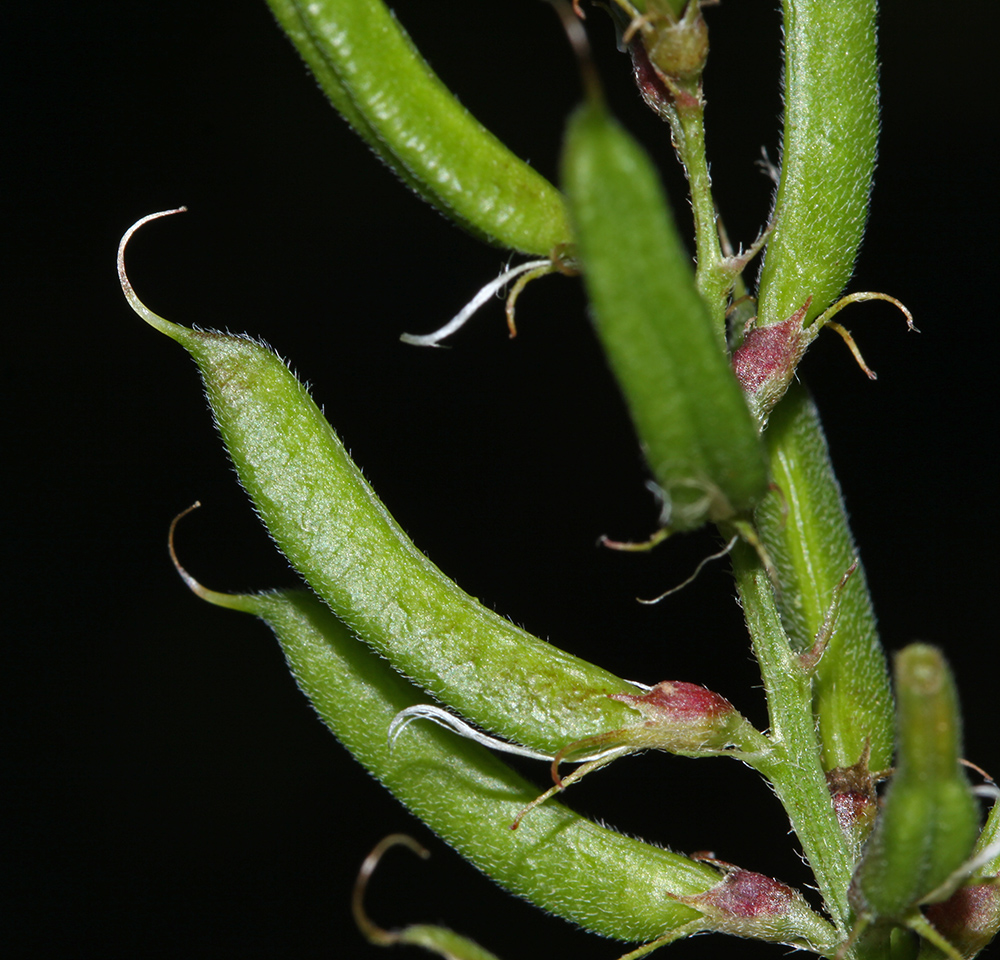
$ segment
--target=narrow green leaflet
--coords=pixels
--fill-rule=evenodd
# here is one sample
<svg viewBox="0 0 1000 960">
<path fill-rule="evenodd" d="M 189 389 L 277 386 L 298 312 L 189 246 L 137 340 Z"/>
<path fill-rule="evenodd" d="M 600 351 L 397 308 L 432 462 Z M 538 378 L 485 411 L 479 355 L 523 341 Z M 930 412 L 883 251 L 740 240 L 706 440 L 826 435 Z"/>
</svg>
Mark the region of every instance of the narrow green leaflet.
<svg viewBox="0 0 1000 960">
<path fill-rule="evenodd" d="M 767 489 L 767 468 L 756 428 L 729 363 L 725 348 L 694 285 L 691 262 L 677 234 L 654 166 L 640 146 L 608 115 L 602 103 L 590 102 L 581 107 L 570 120 L 563 160 L 563 182 L 569 201 L 584 277 L 598 334 L 628 403 L 650 467 L 664 495 L 663 525 L 674 532 L 695 528 L 708 521 L 725 521 L 751 510 Z"/>
<path fill-rule="evenodd" d="M 551 184 L 486 130 L 438 79 L 382 0 L 268 0 L 270 8 L 335 107 L 383 160 L 424 199 L 471 232 L 499 246 L 546 257 L 571 240 L 563 198 Z"/>
</svg>

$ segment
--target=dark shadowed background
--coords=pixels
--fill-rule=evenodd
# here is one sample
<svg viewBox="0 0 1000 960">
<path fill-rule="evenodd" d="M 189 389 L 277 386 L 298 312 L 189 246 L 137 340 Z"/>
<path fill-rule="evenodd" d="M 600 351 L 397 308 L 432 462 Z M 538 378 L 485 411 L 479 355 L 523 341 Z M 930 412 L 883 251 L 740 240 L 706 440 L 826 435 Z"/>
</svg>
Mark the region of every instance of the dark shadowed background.
<svg viewBox="0 0 1000 960">
<path fill-rule="evenodd" d="M 554 642 L 636 680 L 684 679 L 710 685 L 763 724 L 762 696 L 725 564 L 707 571 L 696 586 L 652 609 L 634 603 L 682 580 L 715 544 L 707 533 L 676 540 L 648 556 L 613 555 L 594 546 L 598 535 L 642 539 L 657 516 L 626 417 L 590 332 L 578 281 L 556 276 L 530 286 L 519 304 L 520 337 L 508 341 L 499 304 L 490 307 L 444 351 L 402 346 L 399 333 L 434 330 L 499 270 L 504 256 L 468 238 L 405 191 L 331 111 L 263 4 L 49 2 L 3 13 L 4 129 L 6 494 L 4 820 L 8 888 L 4 939 L 20 957 L 378 957 L 351 925 L 348 896 L 359 862 L 382 834 L 407 829 L 433 849 L 429 864 L 399 852 L 386 860 L 371 889 L 370 910 L 381 923 L 446 922 L 510 960 L 554 955 L 613 960 L 622 950 L 508 898 L 426 833 L 339 748 L 295 688 L 269 631 L 248 617 L 206 606 L 187 592 L 166 559 L 168 521 L 196 498 L 205 506 L 182 526 L 179 547 L 190 570 L 216 589 L 264 588 L 296 582 L 247 507 L 210 421 L 193 365 L 177 346 L 143 325 L 123 302 L 113 266 L 118 237 L 140 215 L 184 203 L 191 212 L 148 227 L 130 248 L 129 272 L 141 298 L 167 319 L 249 332 L 270 342 L 306 380 L 380 495 L 422 549 L 474 596 Z M 891 292 L 909 304 L 923 333 L 910 335 L 888 304 L 859 305 L 842 315 L 880 379 L 869 383 L 835 335 L 819 338 L 802 370 L 816 392 L 889 649 L 918 638 L 945 646 L 965 695 L 968 756 L 996 773 L 996 493 L 995 150 L 986 139 L 996 120 L 989 4 L 885 0 L 882 19 L 883 137 L 869 232 L 851 289 Z M 443 78 L 500 138 L 554 179 L 564 118 L 580 96 L 573 62 L 553 13 L 539 0 L 396 2 L 397 13 Z M 801 886 L 808 882 L 777 803 L 753 773 L 723 760 L 694 762 L 656 754 L 621 762 L 573 789 L 570 804 L 623 830 L 687 852 L 698 849 Z M 754 165 L 762 146 L 777 156 L 780 27 L 774 0 L 729 0 L 708 11 L 713 47 L 707 78 L 709 151 L 720 205 L 732 238 L 749 243 L 768 214 L 769 184 Z M 680 217 L 688 208 L 666 131 L 640 103 L 606 17 L 595 8 L 588 22 L 615 111 L 660 157 Z M 701 938 L 669 949 L 674 957 L 781 957 L 782 947 Z"/>
</svg>

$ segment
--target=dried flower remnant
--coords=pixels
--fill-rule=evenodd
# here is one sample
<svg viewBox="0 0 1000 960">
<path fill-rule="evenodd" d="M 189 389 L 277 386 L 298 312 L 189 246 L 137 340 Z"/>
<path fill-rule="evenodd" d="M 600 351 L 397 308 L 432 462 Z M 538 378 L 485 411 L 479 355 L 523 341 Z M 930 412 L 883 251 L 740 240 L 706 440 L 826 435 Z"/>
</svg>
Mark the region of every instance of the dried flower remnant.
<svg viewBox="0 0 1000 960">
<path fill-rule="evenodd" d="M 609 696 L 639 710 L 647 719 L 644 723 L 628 731 L 628 741 L 638 748 L 659 748 L 674 753 L 700 755 L 730 750 L 734 745 L 745 741 L 748 729 L 758 733 L 727 699 L 703 686 L 685 681 L 662 681 L 643 694 L 616 693 Z"/>
<path fill-rule="evenodd" d="M 860 855 L 861 848 L 873 828 L 878 810 L 878 800 L 874 784 L 883 776 L 873 774 L 869 767 L 870 748 L 867 748 L 857 763 L 849 767 L 837 767 L 827 772 L 826 776 L 838 822 L 853 851 L 855 859 Z"/>
<path fill-rule="evenodd" d="M 865 363 L 850 333 L 832 318 L 851 303 L 882 299 L 893 304 L 904 314 L 909 331 L 917 332 L 911 313 L 899 300 L 889 295 L 875 292 L 860 292 L 844 296 L 814 321 L 805 324 L 814 299 L 810 296 L 786 319 L 766 325 L 755 318 L 748 323 L 742 343 L 732 352 L 732 366 L 750 407 L 762 429 L 773 408 L 785 394 L 806 351 L 824 326 L 828 326 L 842 337 L 858 364 L 870 379 L 876 379 L 876 375 Z"/>
</svg>

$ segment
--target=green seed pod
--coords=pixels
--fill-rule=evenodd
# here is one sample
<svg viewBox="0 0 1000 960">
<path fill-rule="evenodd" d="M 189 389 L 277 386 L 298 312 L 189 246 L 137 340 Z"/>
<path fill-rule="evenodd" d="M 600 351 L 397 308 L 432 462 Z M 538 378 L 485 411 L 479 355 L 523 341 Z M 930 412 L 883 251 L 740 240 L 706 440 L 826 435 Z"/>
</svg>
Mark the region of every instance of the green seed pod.
<svg viewBox="0 0 1000 960">
<path fill-rule="evenodd" d="M 772 217 L 774 228 L 768 244 L 759 284 L 759 328 L 785 321 L 806 304 L 803 326 L 825 310 L 848 282 L 864 231 L 877 146 L 878 124 L 878 75 L 875 27 L 877 0 L 784 0 L 785 68 L 785 112 L 780 181 Z"/>
<path fill-rule="evenodd" d="M 813 700 L 825 770 L 854 767 L 868 749 L 868 769 L 877 772 L 891 767 L 893 744 L 893 707 L 888 672 L 862 567 L 858 566 L 844 582 L 845 575 L 858 558 L 816 407 L 805 388 L 796 384 L 775 410 L 763 435 L 776 490 L 762 503 L 755 516 L 758 534 L 778 573 L 780 588 L 776 596 L 783 624 L 795 651 L 807 653 L 822 633 L 829 630 L 826 645 L 813 676 Z"/>
<path fill-rule="evenodd" d="M 410 735 L 391 745 L 385 733 L 394 717 L 424 696 L 353 635 L 314 594 L 296 590 L 254 595 L 229 595 L 206 590 L 185 574 L 190 587 L 208 602 L 260 616 L 274 631 L 298 684 L 325 723 L 350 752 L 406 806 L 457 851 L 509 891 L 562 918 L 601 935 L 627 941 L 673 940 L 707 930 L 730 929 L 718 923 L 719 896 L 710 896 L 727 879 L 709 865 L 596 825 L 556 802 L 541 806 L 514 831 L 509 824 L 538 791 L 486 749 L 427 724 L 415 727 Z M 773 898 L 751 900 L 751 909 L 727 895 L 726 902 L 743 918 L 739 934 L 806 944 L 826 955 L 835 947 L 836 935 L 831 925 L 809 909 L 790 911 L 777 908 Z M 692 899 L 709 893 L 705 913 Z M 779 937 L 774 937 L 776 913 L 784 915 Z"/>
<path fill-rule="evenodd" d="M 920 904 L 950 896 L 952 889 L 939 891 L 970 856 L 979 831 L 979 808 L 959 761 L 961 753 L 961 733 L 959 705 L 952 675 L 939 649 L 915 643 L 897 654 L 895 662 L 895 686 L 897 702 L 897 747 L 896 768 L 875 827 L 852 882 L 851 899 L 858 913 L 875 921 L 906 924 Z"/>
<path fill-rule="evenodd" d="M 571 241 L 564 202 L 558 191 L 536 171 L 513 154 L 462 106 L 425 62 L 391 12 L 380 0 L 267 0 L 273 12 L 333 104 L 385 163 L 425 200 L 472 233 L 499 246 L 548 257 L 557 246 Z"/>
<path fill-rule="evenodd" d="M 273 538 L 292 565 L 345 623 L 404 674 L 440 701 L 490 732 L 552 756 L 571 741 L 638 722 L 638 713 L 625 704 L 609 699 L 607 694 L 636 692 L 631 684 L 520 629 L 464 592 L 417 549 L 383 506 L 304 387 L 270 349 L 245 337 L 185 328 L 155 315 L 137 299 L 124 273 L 123 247 L 142 219 L 123 238 L 119 259 L 120 278 L 133 309 L 154 327 L 181 344 L 197 362 L 221 434 L 241 480 Z"/>
<path fill-rule="evenodd" d="M 402 802 L 440 837 L 507 890 L 590 931 L 622 940 L 645 941 L 671 931 L 693 933 L 704 929 L 697 909 L 670 898 L 696 895 L 711 890 L 721 879 L 713 867 L 621 834 L 584 819 L 560 803 L 545 804 L 513 831 L 509 826 L 538 790 L 486 749 L 429 724 L 418 725 L 391 746 L 385 733 L 395 715 L 425 697 L 332 615 L 319 599 L 305 591 L 286 591 L 250 596 L 232 596 L 208 591 L 188 581 L 209 602 L 257 615 L 275 631 L 296 681 L 322 719 L 347 749 Z M 817 916 L 800 933 L 815 938 L 829 927 Z"/>
<path fill-rule="evenodd" d="M 663 525 L 672 532 L 693 529 L 708 521 L 725 521 L 751 509 L 767 490 L 767 470 L 757 430 L 728 361 L 725 345 L 696 289 L 689 258 L 677 234 L 655 168 L 641 147 L 608 115 L 602 103 L 590 102 L 581 107 L 570 120 L 563 160 L 563 177 L 594 321 L 611 366 L 624 393 L 653 474 L 665 497 Z"/>
</svg>

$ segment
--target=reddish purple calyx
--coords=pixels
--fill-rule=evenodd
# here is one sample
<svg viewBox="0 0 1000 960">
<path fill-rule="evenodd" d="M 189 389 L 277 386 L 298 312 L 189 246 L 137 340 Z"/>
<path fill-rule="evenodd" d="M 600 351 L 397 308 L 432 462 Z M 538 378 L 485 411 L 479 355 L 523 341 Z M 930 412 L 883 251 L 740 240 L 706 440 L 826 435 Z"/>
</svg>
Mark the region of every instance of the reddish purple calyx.
<svg viewBox="0 0 1000 960">
<path fill-rule="evenodd" d="M 732 355 L 732 365 L 738 379 L 745 392 L 752 395 L 758 393 L 764 385 L 775 378 L 784 376 L 790 365 L 794 370 L 795 355 L 800 338 L 801 322 L 796 316 L 787 320 L 765 327 L 751 329 L 741 345 Z"/>
<path fill-rule="evenodd" d="M 811 303 L 810 299 L 787 320 L 761 327 L 753 327 L 747 332 L 742 344 L 733 352 L 731 363 L 737 379 L 759 420 L 764 421 L 772 408 L 785 392 L 806 349 L 818 331 L 811 328 L 803 328 L 802 323 Z"/>
<path fill-rule="evenodd" d="M 866 823 L 872 819 L 874 812 L 874 805 L 868 796 L 858 791 L 850 791 L 843 793 L 834 794 L 832 798 L 836 815 L 841 829 L 846 833 L 856 829 L 859 823 Z"/>
<path fill-rule="evenodd" d="M 645 717 L 643 722 L 614 733 L 616 742 L 631 745 L 638 749 L 660 749 L 687 756 L 712 756 L 731 751 L 745 742 L 753 729 L 727 699 L 701 685 L 680 681 L 664 681 L 642 694 L 610 693 L 609 698 L 618 700 L 639 711 Z"/>
<path fill-rule="evenodd" d="M 784 915 L 788 913 L 795 895 L 793 889 L 763 874 L 736 868 L 717 886 L 703 895 L 706 902 L 710 902 L 717 910 L 734 918 L 751 919 Z"/>
<path fill-rule="evenodd" d="M 1000 885 L 989 883 L 974 883 L 961 888 L 945 901 L 927 906 L 925 912 L 927 918 L 939 932 L 949 940 L 963 955 L 972 956 L 990 942 L 996 932 L 996 923 L 1000 905 Z"/>
<path fill-rule="evenodd" d="M 724 872 L 720 882 L 704 893 L 672 898 L 698 909 L 704 916 L 707 929 L 748 937 L 781 942 L 796 942 L 801 936 L 801 932 L 814 918 L 811 909 L 799 893 L 792 888 L 763 874 L 747 870 L 716 859 L 706 860 Z"/>
<path fill-rule="evenodd" d="M 651 719 L 667 720 L 682 724 L 711 722 L 735 712 L 733 705 L 722 696 L 700 685 L 681 681 L 662 681 L 643 695 L 613 694 L 611 698 L 624 702 L 640 710 Z"/>
<path fill-rule="evenodd" d="M 868 836 L 874 824 L 878 804 L 875 786 L 877 776 L 872 774 L 869 767 L 870 750 L 867 746 L 857 763 L 849 767 L 838 767 L 827 772 L 826 777 L 838 823 L 847 838 L 860 845 Z"/>
</svg>

